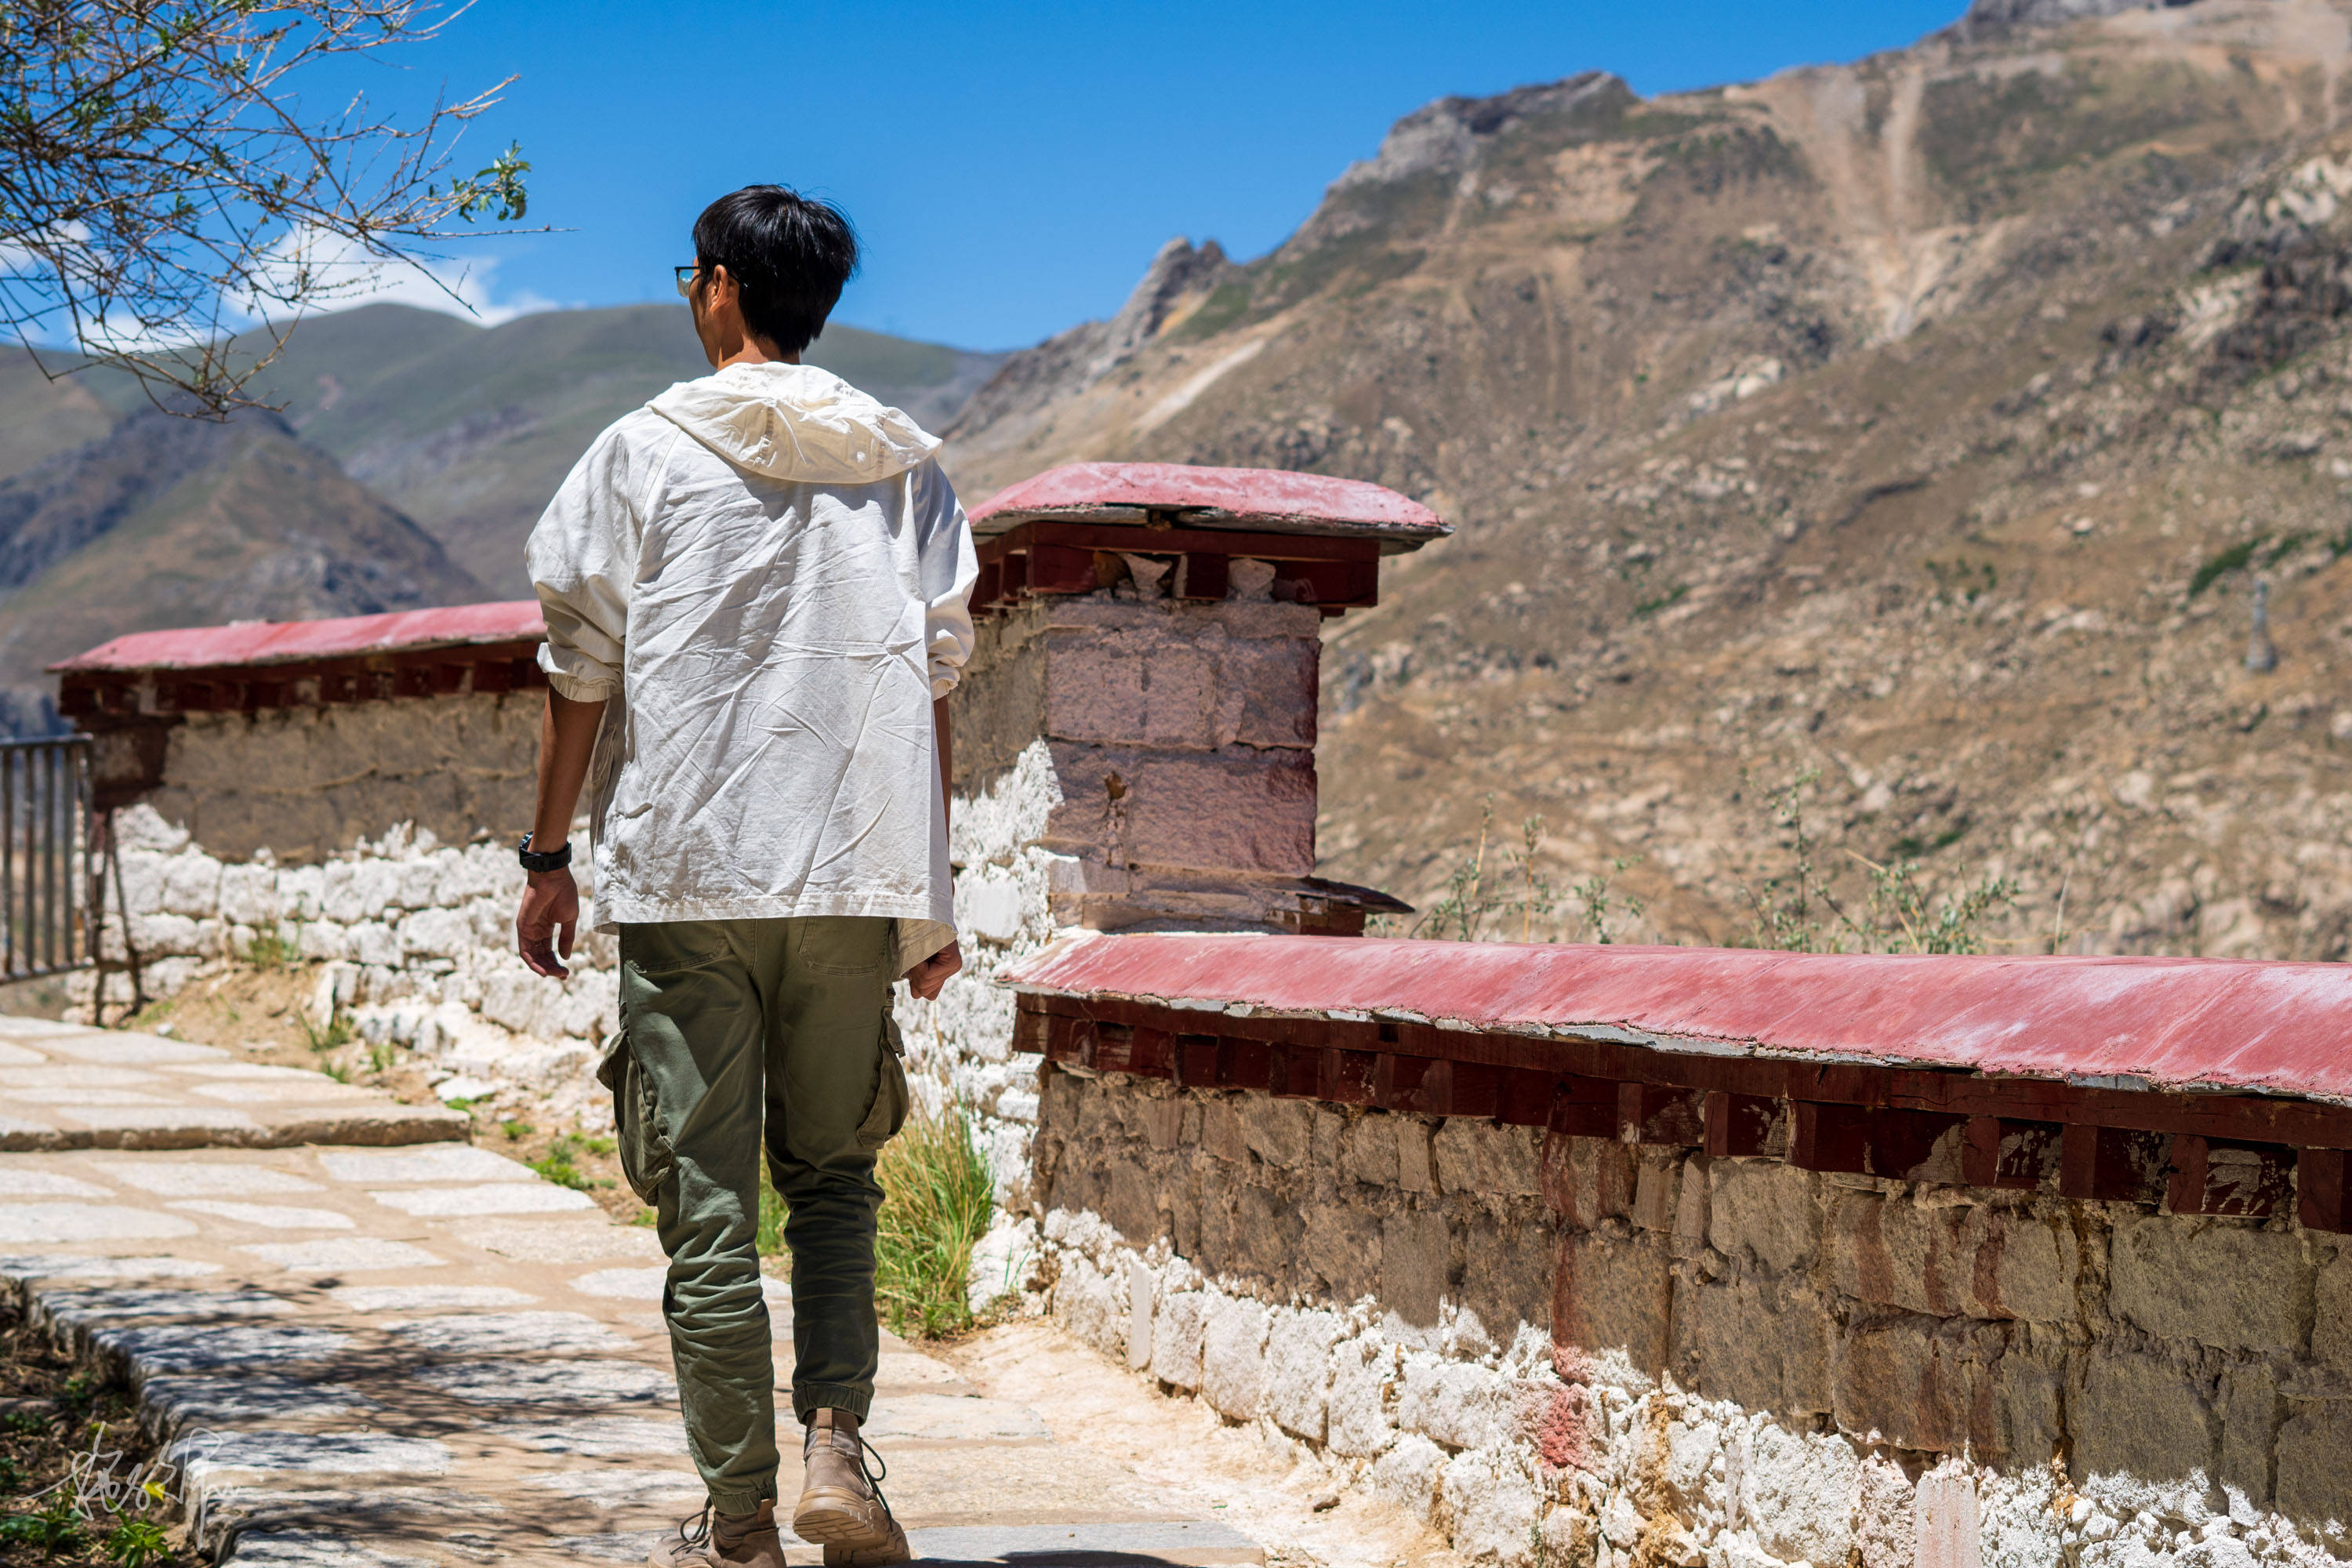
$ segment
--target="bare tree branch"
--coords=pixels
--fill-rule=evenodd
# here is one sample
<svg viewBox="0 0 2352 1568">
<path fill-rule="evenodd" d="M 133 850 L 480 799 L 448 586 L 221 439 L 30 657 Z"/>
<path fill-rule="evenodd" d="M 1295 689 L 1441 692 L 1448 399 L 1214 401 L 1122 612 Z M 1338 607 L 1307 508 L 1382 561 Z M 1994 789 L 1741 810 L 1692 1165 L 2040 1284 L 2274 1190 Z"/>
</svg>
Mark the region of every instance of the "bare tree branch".
<svg viewBox="0 0 2352 1568">
<path fill-rule="evenodd" d="M 252 404 L 245 386 L 274 359 L 302 313 L 372 287 L 377 270 L 437 259 L 430 247 L 488 220 L 510 226 L 525 217 L 527 163 L 514 146 L 470 172 L 452 162 L 462 128 L 496 104 L 506 81 L 404 125 L 373 115 L 362 95 L 321 116 L 305 108 L 295 79 L 304 68 L 338 57 L 370 57 L 432 40 L 467 7 L 446 12 L 427 0 L 11 0 L 0 9 L 0 322 L 51 376 L 102 363 L 134 374 L 161 406 L 215 416 Z M 53 363 L 34 348 L 44 340 L 80 345 Z M 259 322 L 265 343 L 233 343 L 236 331 Z"/>
</svg>

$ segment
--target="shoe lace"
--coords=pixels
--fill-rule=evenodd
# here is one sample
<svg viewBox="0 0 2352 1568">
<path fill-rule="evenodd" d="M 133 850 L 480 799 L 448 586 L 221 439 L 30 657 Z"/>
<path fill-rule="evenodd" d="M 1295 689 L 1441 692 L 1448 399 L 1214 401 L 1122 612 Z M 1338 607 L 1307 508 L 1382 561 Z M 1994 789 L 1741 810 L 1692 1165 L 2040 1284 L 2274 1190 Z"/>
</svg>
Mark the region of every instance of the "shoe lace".
<svg viewBox="0 0 2352 1568">
<path fill-rule="evenodd" d="M 887 1461 L 860 1431 L 855 1436 L 859 1450 L 857 1457 L 860 1473 L 887 1516 L 896 1520 L 881 1484 L 888 1476 Z M 813 1444 L 816 1440 L 814 1428 L 811 1428 L 808 1441 Z M 830 1429 L 837 1436 L 838 1427 Z"/>
<path fill-rule="evenodd" d="M 698 1513 L 677 1521 L 677 1532 L 682 1544 L 689 1548 L 702 1545 L 710 1539 L 712 1505 L 707 1502 Z"/>
</svg>

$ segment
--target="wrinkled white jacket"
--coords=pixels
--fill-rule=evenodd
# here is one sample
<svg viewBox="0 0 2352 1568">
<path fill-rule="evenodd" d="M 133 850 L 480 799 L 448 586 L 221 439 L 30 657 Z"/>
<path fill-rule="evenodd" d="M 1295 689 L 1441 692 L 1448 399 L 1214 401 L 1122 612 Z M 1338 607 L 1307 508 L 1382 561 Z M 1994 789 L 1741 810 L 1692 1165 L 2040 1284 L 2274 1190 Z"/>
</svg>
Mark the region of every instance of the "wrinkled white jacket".
<svg viewBox="0 0 2352 1568">
<path fill-rule="evenodd" d="M 908 418 L 815 366 L 739 365 L 673 387 L 609 427 L 574 467 L 531 533 L 526 555 L 550 633 L 540 659 L 558 694 L 608 703 L 589 779 L 595 924 L 820 915 L 895 917 L 903 969 L 952 937 L 951 887 L 930 702 L 954 686 L 974 644 L 967 596 L 978 573 L 967 518 L 931 456 L 940 443 Z"/>
</svg>

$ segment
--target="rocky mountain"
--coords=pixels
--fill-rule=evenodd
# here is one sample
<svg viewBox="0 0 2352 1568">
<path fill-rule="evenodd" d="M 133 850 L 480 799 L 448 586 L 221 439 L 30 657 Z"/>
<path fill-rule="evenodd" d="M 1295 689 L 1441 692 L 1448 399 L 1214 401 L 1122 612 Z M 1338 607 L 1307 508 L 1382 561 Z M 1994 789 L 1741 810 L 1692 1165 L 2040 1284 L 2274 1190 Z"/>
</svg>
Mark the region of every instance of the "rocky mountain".
<svg viewBox="0 0 2352 1568">
<path fill-rule="evenodd" d="M 487 592 L 425 532 L 352 479 L 329 455 L 298 439 L 279 418 L 257 413 L 221 425 L 146 410 L 102 423 L 102 433 L 0 480 L 0 721 L 17 733 L 54 727 L 54 679 L 42 674 L 45 665 L 128 632 L 243 619 L 329 616 L 480 600 Z"/>
<path fill-rule="evenodd" d="M 0 731 L 23 733 L 54 727 L 49 663 L 129 631 L 251 618 L 327 616 L 530 595 L 520 564 L 524 536 L 565 472 L 604 425 L 675 381 L 708 373 L 680 306 L 550 312 L 486 329 L 436 312 L 377 304 L 303 322 L 255 390 L 283 413 L 253 412 L 223 425 L 161 414 L 125 377 L 85 374 L 51 381 L 19 350 L 0 354 Z M 808 356 L 934 426 L 945 426 L 1004 358 L 833 326 Z"/>
<path fill-rule="evenodd" d="M 528 596 L 520 549 L 530 526 L 571 465 L 604 426 L 672 383 L 709 373 L 682 304 L 530 314 L 487 330 L 443 314 L 391 304 L 364 307 L 305 321 L 260 385 L 303 438 L 337 457 L 354 478 L 414 518 L 499 597 Z M 933 427 L 946 425 L 1004 359 L 834 325 L 805 356 Z"/>
<path fill-rule="evenodd" d="M 1009 362 L 951 429 L 950 470 L 975 495 L 1061 460 L 1129 458 L 1293 467 L 1378 480 L 1423 499 L 1457 522 L 1456 538 L 1390 567 L 1381 606 L 1331 625 L 1321 759 L 1325 869 L 1430 905 L 1473 857 L 1484 802 L 1495 816 L 1475 901 L 1503 905 L 1487 930 L 1558 934 L 1701 941 L 1874 942 L 2342 958 L 2352 949 L 2352 137 L 2347 5 L 2325 0 L 2221 0 L 2150 7 L 2095 0 L 1982 0 L 1959 24 L 1900 52 L 1648 100 L 1605 73 L 1426 107 L 1332 184 L 1314 215 L 1273 253 L 1244 264 L 1184 243 L 1164 250 L 1118 321 L 1087 325 Z M 1992 881 L 1988 913 L 1936 934 L 1940 905 Z"/>
</svg>

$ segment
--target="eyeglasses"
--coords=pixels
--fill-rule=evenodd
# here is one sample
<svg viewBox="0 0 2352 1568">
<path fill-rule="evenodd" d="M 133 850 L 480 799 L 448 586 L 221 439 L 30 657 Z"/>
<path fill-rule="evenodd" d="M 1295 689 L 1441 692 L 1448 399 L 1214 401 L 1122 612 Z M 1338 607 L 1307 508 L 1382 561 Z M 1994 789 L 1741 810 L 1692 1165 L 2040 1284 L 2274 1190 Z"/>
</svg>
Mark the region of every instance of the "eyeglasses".
<svg viewBox="0 0 2352 1568">
<path fill-rule="evenodd" d="M 691 299 L 694 281 L 700 269 L 698 263 L 674 267 L 677 294 L 682 298 Z"/>
</svg>

